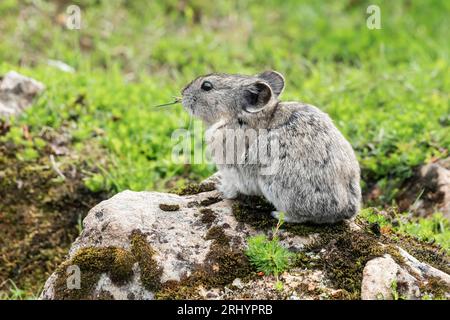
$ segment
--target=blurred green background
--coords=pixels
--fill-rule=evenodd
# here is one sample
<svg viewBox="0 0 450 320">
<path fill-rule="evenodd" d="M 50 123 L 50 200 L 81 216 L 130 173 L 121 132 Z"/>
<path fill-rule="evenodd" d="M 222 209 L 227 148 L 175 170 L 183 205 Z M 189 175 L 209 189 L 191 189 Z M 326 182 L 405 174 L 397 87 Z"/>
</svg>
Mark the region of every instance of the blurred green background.
<svg viewBox="0 0 450 320">
<path fill-rule="evenodd" d="M 449 1 L 312 1 L 275 0 L 224 1 L 184 0 L 152 1 L 113 0 L 83 1 L 1 0 L 0 5 L 0 74 L 15 70 L 43 82 L 47 87 L 45 92 L 23 116 L 13 119 L 0 137 L 0 143 L 14 144 L 17 162 L 33 163 L 46 154 L 48 141 L 41 135 L 45 128 L 68 135 L 70 151 L 78 156 L 74 164 L 86 163 L 88 168 L 83 171 L 83 183 L 91 192 L 113 194 L 122 190 L 166 190 L 190 181 L 199 181 L 214 172 L 214 166 L 208 164 L 188 165 L 173 163 L 171 154 L 174 143 L 170 136 L 175 129 L 190 128 L 190 118 L 179 105 L 166 109 L 155 109 L 150 106 L 170 101 L 184 85 L 198 75 L 215 72 L 254 74 L 266 69 L 274 69 L 284 74 L 287 82 L 282 98 L 310 103 L 329 113 L 356 151 L 362 170 L 364 192 L 376 186 L 381 194 L 366 205 L 382 207 L 394 205 L 400 187 L 418 165 L 447 157 L 450 144 L 449 73 Z M 69 30 L 66 25 L 67 6 L 77 4 L 81 10 L 81 30 Z M 381 8 L 381 29 L 370 30 L 366 25 L 366 9 L 373 3 Z M 449 245 L 448 221 L 439 231 L 440 243 Z M 49 60 L 60 61 L 72 67 L 75 72 L 66 72 L 52 65 Z M 437 233 L 427 219 L 425 228 L 411 233 Z"/>
</svg>

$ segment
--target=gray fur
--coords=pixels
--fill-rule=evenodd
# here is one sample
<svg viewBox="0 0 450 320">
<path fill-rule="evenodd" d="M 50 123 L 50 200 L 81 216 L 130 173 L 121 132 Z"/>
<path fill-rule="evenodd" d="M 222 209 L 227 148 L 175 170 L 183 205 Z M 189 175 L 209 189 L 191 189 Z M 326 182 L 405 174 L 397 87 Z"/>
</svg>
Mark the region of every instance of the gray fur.
<svg viewBox="0 0 450 320">
<path fill-rule="evenodd" d="M 263 174 L 261 164 L 248 163 L 248 159 L 257 152 L 256 143 L 249 142 L 245 155 L 246 162 L 239 164 L 217 164 L 221 178 L 219 189 L 226 198 L 235 198 L 239 193 L 249 195 L 262 195 L 275 206 L 278 212 L 274 212 L 273 216 L 279 218 L 279 212 L 285 212 L 285 221 L 292 222 L 334 223 L 355 216 L 360 209 L 361 198 L 359 166 L 351 146 L 334 125 L 328 115 L 313 106 L 297 102 L 280 102 L 278 98 L 284 87 L 284 77 L 275 71 L 267 71 L 255 76 L 212 74 L 200 77 L 191 82 L 182 92 L 184 107 L 193 115 L 202 119 L 208 127 L 207 133 L 212 134 L 228 129 L 267 129 L 270 137 L 279 140 L 279 151 L 276 158 L 272 157 L 270 161 L 278 165 L 278 170 L 273 174 Z M 213 84 L 213 89 L 209 91 L 201 90 L 203 81 L 208 81 Z"/>
</svg>

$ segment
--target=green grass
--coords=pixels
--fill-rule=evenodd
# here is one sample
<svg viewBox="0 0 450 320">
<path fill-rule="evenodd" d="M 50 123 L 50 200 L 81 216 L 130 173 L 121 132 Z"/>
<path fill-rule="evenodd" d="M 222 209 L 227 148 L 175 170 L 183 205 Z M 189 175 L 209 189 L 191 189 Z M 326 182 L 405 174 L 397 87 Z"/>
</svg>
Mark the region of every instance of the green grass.
<svg viewBox="0 0 450 320">
<path fill-rule="evenodd" d="M 394 213 L 393 216 L 388 217 L 379 213 L 372 208 L 368 208 L 361 211 L 360 216 L 371 223 L 376 223 L 380 225 L 380 227 L 388 227 L 400 233 L 408 234 L 426 242 L 436 243 L 440 245 L 450 254 L 450 223 L 448 219 L 443 216 L 441 212 L 435 212 L 432 216 L 425 218 L 411 218 L 399 213 Z M 396 223 L 391 222 L 395 219 Z"/>
<path fill-rule="evenodd" d="M 260 235 L 253 236 L 247 239 L 248 247 L 245 253 L 258 272 L 262 272 L 266 275 L 274 275 L 277 280 L 275 287 L 280 291 L 283 287 L 279 279 L 279 275 L 288 270 L 291 264 L 291 260 L 294 258 L 294 254 L 282 246 L 279 241 L 278 232 L 284 221 L 284 216 L 282 213 L 278 222 L 272 233 L 272 237 L 270 239 L 265 235 L 260 234 Z"/>
<path fill-rule="evenodd" d="M 28 123 L 35 134 L 45 126 L 56 128 L 69 125 L 76 147 L 86 145 L 86 141 L 93 140 L 105 148 L 104 169 L 87 183 L 93 189 L 106 188 L 114 192 L 126 189 L 164 189 L 164 183 L 177 175 L 199 180 L 214 171 L 211 165 L 187 166 L 171 162 L 171 134 L 175 128 L 188 128 L 189 119 L 180 106 L 167 110 L 153 110 L 150 106 L 167 101 L 195 76 L 212 71 L 255 73 L 270 67 L 281 71 L 288 80 L 283 99 L 300 100 L 317 105 L 329 113 L 357 151 L 365 181 L 378 182 L 384 192 L 385 201 L 391 201 L 400 181 L 411 175 L 412 168 L 435 157 L 447 156 L 450 140 L 448 133 L 449 93 L 447 23 L 445 14 L 450 8 L 446 1 L 377 1 L 381 8 L 382 30 L 368 30 L 365 25 L 367 1 L 347 1 L 324 3 L 313 1 L 223 1 L 216 7 L 208 1 L 192 1 L 183 8 L 175 1 L 149 3 L 125 1 L 73 1 L 81 6 L 83 29 L 70 31 L 56 21 L 65 8 L 56 6 L 55 2 L 34 2 L 9 0 L 0 5 L 2 41 L 0 45 L 0 72 L 15 69 L 43 81 L 48 87 L 46 93 L 18 123 Z M 47 58 L 66 62 L 77 70 L 75 74 L 67 74 L 47 65 Z M 75 103 L 81 95 L 85 98 L 83 104 Z M 27 18 L 17 19 L 20 12 Z M 34 156 L 28 148 L 28 156 Z"/>
</svg>

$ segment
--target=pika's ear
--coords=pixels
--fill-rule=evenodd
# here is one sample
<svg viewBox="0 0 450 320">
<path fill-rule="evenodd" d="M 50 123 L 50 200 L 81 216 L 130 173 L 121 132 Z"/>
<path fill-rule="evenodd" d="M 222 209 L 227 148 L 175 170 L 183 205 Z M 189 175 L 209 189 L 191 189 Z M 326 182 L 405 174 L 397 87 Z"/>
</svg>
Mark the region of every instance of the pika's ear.
<svg viewBox="0 0 450 320">
<path fill-rule="evenodd" d="M 255 113 L 263 110 L 273 95 L 272 90 L 268 84 L 264 82 L 257 81 L 257 82 L 251 84 L 244 88 L 243 97 L 243 109 L 250 113 Z"/>
<path fill-rule="evenodd" d="M 283 90 L 285 85 L 285 81 L 283 75 L 280 73 L 275 71 L 269 70 L 270 71 L 265 71 L 255 76 L 263 80 L 269 84 L 273 92 L 276 96 L 277 97 L 281 94 Z"/>
</svg>

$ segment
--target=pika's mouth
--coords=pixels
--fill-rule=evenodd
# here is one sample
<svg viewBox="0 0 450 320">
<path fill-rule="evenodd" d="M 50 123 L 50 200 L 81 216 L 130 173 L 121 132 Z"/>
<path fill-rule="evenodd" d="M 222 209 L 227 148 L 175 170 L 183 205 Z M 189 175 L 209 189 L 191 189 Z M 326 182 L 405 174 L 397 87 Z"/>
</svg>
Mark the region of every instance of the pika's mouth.
<svg viewBox="0 0 450 320">
<path fill-rule="evenodd" d="M 187 96 L 183 96 L 181 102 L 184 108 L 192 115 L 194 115 L 194 106 L 196 102 L 196 99 L 193 97 Z"/>
</svg>

